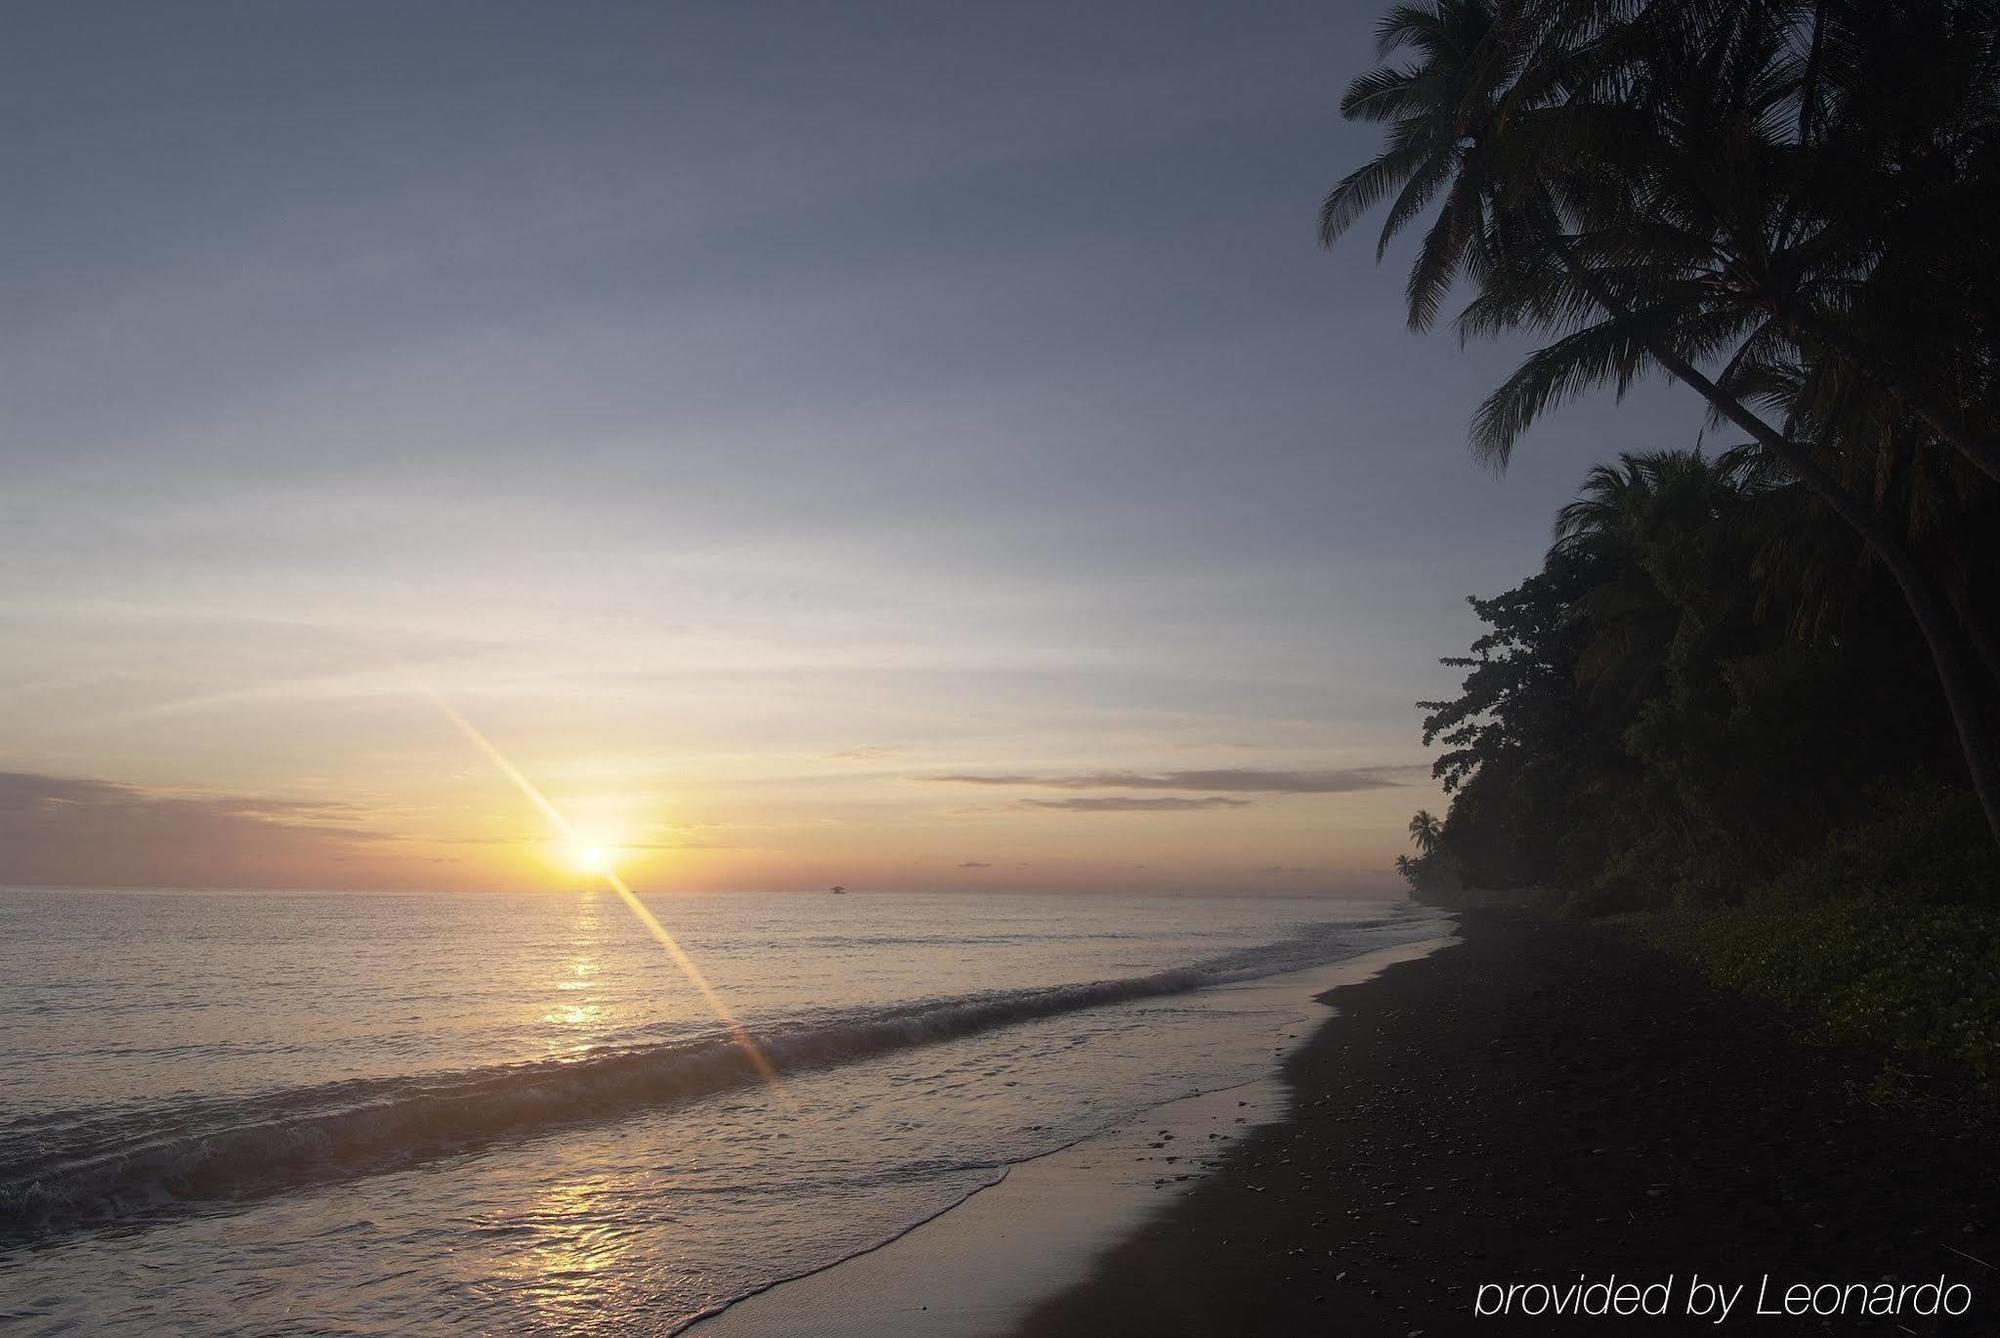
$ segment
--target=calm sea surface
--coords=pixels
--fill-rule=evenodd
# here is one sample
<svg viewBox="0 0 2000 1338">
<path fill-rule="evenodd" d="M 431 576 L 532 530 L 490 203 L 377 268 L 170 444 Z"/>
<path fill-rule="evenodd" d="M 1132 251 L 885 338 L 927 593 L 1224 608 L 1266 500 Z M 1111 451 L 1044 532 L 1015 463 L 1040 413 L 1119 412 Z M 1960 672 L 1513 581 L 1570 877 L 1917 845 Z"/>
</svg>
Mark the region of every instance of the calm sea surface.
<svg viewBox="0 0 2000 1338">
<path fill-rule="evenodd" d="M 870 1247 L 998 1178 L 1009 1164 L 1057 1148 L 1162 1101 L 1246 1080 L 1269 1067 L 1273 1038 L 1300 1015 L 1245 983 L 1436 934 L 1439 923 L 1421 907 L 1331 900 L 865 895 L 650 896 L 645 899 L 752 1033 L 779 1079 L 767 1082 L 662 949 L 614 894 L 439 895 L 0 891 L 0 1331 L 41 1332 L 669 1332 L 734 1297 Z"/>
</svg>

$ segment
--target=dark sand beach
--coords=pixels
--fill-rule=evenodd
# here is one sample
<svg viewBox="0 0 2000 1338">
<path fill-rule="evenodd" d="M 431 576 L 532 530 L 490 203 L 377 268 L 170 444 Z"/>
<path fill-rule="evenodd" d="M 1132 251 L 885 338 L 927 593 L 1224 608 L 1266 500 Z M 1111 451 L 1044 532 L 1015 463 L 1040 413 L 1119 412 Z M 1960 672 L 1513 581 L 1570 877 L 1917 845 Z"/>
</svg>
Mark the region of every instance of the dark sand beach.
<svg viewBox="0 0 2000 1338">
<path fill-rule="evenodd" d="M 1089 1280 L 1037 1307 L 1020 1330 L 1025 1335 L 1441 1334 L 1515 1332 L 2000 1333 L 2000 1144 L 1989 1107 L 1961 1100 L 1882 1104 L 1868 1098 L 1882 1060 L 1805 1044 L 1773 1009 L 1709 988 L 1680 966 L 1604 931 L 1484 909 L 1463 916 L 1463 943 L 1324 997 L 1340 1010 L 1285 1067 L 1295 1098 L 1291 1117 L 1252 1133 L 1202 1183 L 1109 1253 Z M 1673 1282 L 1663 1317 L 1474 1318 L 1479 1283 L 1576 1281 Z M 1857 1317 L 1854 1292 L 1835 1318 L 1754 1313 L 1764 1278 L 1768 1308 L 1793 1284 L 1964 1283 L 1973 1300 L 1960 1319 L 1912 1314 L 1913 1296 L 1893 1316 Z M 1743 1289 L 1727 1322 L 1685 1313 L 1694 1275 Z"/>
</svg>

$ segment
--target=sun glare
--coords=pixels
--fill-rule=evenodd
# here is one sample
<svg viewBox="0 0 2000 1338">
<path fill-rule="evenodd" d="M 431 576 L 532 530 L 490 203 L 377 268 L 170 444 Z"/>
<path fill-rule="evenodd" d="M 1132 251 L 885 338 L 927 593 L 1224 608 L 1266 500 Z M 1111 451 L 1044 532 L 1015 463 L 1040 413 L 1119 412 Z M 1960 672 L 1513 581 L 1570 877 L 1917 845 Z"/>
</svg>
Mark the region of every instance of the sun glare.
<svg viewBox="0 0 2000 1338">
<path fill-rule="evenodd" d="M 576 852 L 576 863 L 580 871 L 593 874 L 603 874 L 611 868 L 611 858 L 606 849 L 599 846 L 584 846 Z"/>
<path fill-rule="evenodd" d="M 467 739 L 476 746 L 547 820 L 554 831 L 575 844 L 573 848 L 584 856 L 580 867 L 595 872 L 657 941 L 734 1038 L 760 1076 L 776 1088 L 779 1079 L 774 1066 L 672 934 L 633 891 L 607 857 L 594 864 L 587 861 L 592 852 L 602 857 L 605 848 L 590 846 L 579 839 L 582 834 L 514 763 L 435 691 L 426 688 L 426 695 Z"/>
</svg>

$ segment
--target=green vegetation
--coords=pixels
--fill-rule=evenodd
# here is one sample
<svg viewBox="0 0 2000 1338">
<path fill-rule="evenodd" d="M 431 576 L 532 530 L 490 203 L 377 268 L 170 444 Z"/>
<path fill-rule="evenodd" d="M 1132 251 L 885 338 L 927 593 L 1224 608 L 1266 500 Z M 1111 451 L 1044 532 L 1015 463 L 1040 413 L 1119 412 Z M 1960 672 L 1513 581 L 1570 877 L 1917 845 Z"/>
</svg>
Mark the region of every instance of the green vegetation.
<svg viewBox="0 0 2000 1338">
<path fill-rule="evenodd" d="M 1827 1040 L 1908 1051 L 1963 1065 L 1991 1088 L 2000 1087 L 2000 915 L 1966 906 L 1910 906 L 1895 898 L 1841 898 L 1792 907 L 1752 907 L 1694 915 L 1673 913 L 1637 918 L 1631 927 L 1642 936 L 1695 964 L 1718 983 L 1775 1000 L 1804 1013 Z"/>
<path fill-rule="evenodd" d="M 1927 833 L 1947 850 L 1990 850 L 1976 806 L 1964 792 L 1949 722 L 1887 583 L 1865 566 L 1843 571 L 1841 583 L 1793 582 L 1796 539 L 1812 532 L 1789 485 L 1750 476 L 1736 461 L 1666 451 L 1594 469 L 1579 500 L 1563 511 L 1545 568 L 1511 592 L 1472 603 L 1491 630 L 1451 664 L 1467 671 L 1460 697 L 1426 704 L 1425 739 L 1446 746 L 1434 767 L 1453 798 L 1439 844 L 1469 887 L 1562 886 L 1573 910 L 1590 913 L 1735 902 L 1856 826 L 1941 789 Z M 1956 895 L 1991 903 L 1990 885 L 1967 884 Z M 1809 601 L 1811 618 L 1790 616 Z"/>
<path fill-rule="evenodd" d="M 1413 892 L 1440 890 L 1454 881 L 1449 860 L 1443 849 L 1443 822 L 1427 810 L 1419 810 L 1408 823 L 1408 832 L 1417 851 L 1416 856 L 1398 855 L 1395 861 L 1395 869 L 1409 884 Z"/>
<path fill-rule="evenodd" d="M 1558 519 L 1544 566 L 1510 591 L 1471 602 L 1488 631 L 1451 664 L 1466 671 L 1459 697 L 1421 704 L 1451 807 L 1398 865 L 1418 888 L 1545 888 L 1569 914 L 1624 915 L 1725 982 L 1808 1010 L 1830 1036 L 1931 1053 L 2000 1076 L 2000 639 L 1994 632 L 2000 558 L 2000 239 L 1977 201 L 2000 197 L 2000 7 L 1978 0 L 1436 0 L 1392 8 L 1380 24 L 1384 64 L 1350 85 L 1343 112 L 1385 126 L 1384 151 L 1337 182 L 1320 213 L 1329 246 L 1377 204 L 1388 206 L 1381 245 L 1428 216 L 1408 278 L 1410 323 L 1427 329 L 1453 293 L 1466 293 L 1460 336 L 1531 335 L 1541 343 L 1476 414 L 1471 445 L 1498 468 L 1541 414 L 1584 392 L 1661 375 L 1703 400 L 1719 438 L 1716 451 L 1636 449 L 1592 471 Z"/>
</svg>

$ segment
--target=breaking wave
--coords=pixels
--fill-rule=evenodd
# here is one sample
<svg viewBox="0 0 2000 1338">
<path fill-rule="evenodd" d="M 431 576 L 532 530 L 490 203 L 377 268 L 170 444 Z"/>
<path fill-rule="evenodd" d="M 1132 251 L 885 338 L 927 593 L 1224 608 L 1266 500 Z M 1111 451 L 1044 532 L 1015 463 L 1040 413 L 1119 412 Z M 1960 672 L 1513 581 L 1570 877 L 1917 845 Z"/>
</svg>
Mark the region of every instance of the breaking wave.
<svg viewBox="0 0 2000 1338">
<path fill-rule="evenodd" d="M 385 1172 L 512 1138 L 696 1100 L 760 1081 L 757 1068 L 739 1043 L 719 1033 L 697 1038 L 424 1077 L 365 1079 L 223 1099 L 197 1098 L 157 1106 L 71 1113 L 0 1125 L 0 1232 L 17 1237 L 71 1227 L 172 1216 L 198 1207 L 253 1200 L 300 1187 Z M 1348 957 L 1424 931 L 1418 920 L 1395 917 L 1358 924 L 1302 927 L 1293 938 L 1150 974 L 1049 987 L 967 994 L 873 1008 L 840 1017 L 807 1017 L 751 1024 L 758 1047 L 778 1074 L 807 1071 L 1077 1011 L 1290 971 Z"/>
</svg>

